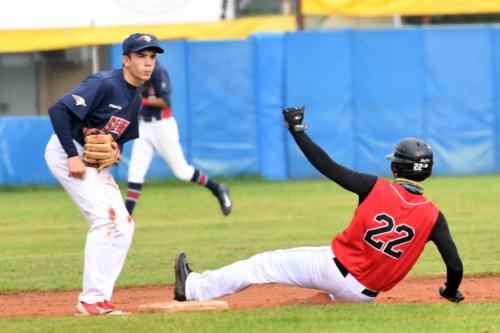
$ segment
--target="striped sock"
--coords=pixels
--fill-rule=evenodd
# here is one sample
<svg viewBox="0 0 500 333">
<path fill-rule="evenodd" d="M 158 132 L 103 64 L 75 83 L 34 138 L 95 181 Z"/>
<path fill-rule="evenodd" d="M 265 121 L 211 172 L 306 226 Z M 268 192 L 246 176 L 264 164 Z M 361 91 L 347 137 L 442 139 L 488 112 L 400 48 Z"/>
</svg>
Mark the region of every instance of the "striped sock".
<svg viewBox="0 0 500 333">
<path fill-rule="evenodd" d="M 125 205 L 130 215 L 132 215 L 135 205 L 141 194 L 142 183 L 135 183 L 129 182 L 126 196 L 126 200 Z"/>
<path fill-rule="evenodd" d="M 190 181 L 198 184 L 198 185 L 206 187 L 212 191 L 212 193 L 217 193 L 217 192 L 219 188 L 219 184 L 211 180 L 209 176 L 204 172 L 200 170 L 196 169 L 195 169 L 192 177 Z"/>
</svg>

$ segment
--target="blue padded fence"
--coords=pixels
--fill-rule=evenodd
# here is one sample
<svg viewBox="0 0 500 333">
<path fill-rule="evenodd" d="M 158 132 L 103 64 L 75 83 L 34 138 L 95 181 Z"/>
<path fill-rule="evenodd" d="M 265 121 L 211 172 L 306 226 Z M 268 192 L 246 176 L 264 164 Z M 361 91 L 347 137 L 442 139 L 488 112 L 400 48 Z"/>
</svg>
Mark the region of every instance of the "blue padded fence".
<svg viewBox="0 0 500 333">
<path fill-rule="evenodd" d="M 280 180 L 287 178 L 287 159 L 285 143 L 286 134 L 283 130 L 283 119 L 280 111 L 284 106 L 284 41 L 283 34 L 260 34 L 252 37 L 254 56 L 256 96 L 255 106 L 257 121 L 256 123 L 258 136 L 259 170 L 261 175 L 269 179 Z"/>
<path fill-rule="evenodd" d="M 257 126 L 256 125 L 254 73 L 252 45 L 248 40 L 234 40 L 236 41 L 206 42 L 189 42 L 187 60 L 188 66 L 187 75 L 188 79 L 189 131 L 189 158 L 192 163 L 211 174 L 233 175 L 258 172 Z"/>
<path fill-rule="evenodd" d="M 353 112 L 352 71 L 350 44 L 351 40 L 351 33 L 347 31 L 337 32 L 309 32 L 286 35 L 285 50 L 286 73 L 285 78 L 286 105 L 306 106 L 306 116 L 305 121 L 311 126 L 308 132 L 315 142 L 320 146 L 339 163 L 352 167 L 356 156 L 355 129 L 356 116 Z M 289 178 L 303 178 L 318 177 L 319 173 L 308 163 L 291 136 L 287 134 L 286 139 L 288 156 L 287 161 Z"/>
<path fill-rule="evenodd" d="M 189 162 L 213 176 L 221 175 L 260 174 L 268 179 L 313 178 L 321 176 L 307 161 L 283 126 L 281 110 L 284 106 L 306 106 L 306 121 L 310 126 L 309 135 L 338 162 L 360 171 L 384 175 L 389 173 L 388 162 L 384 157 L 401 137 L 416 136 L 429 141 L 435 153 L 435 173 L 459 175 L 500 172 L 500 29 L 494 26 L 460 27 L 317 31 L 298 32 L 281 34 L 257 34 L 248 39 L 204 42 L 181 40 L 161 43 L 167 52 L 158 58 L 169 70 L 173 87 L 172 108 L 180 129 L 182 147 Z M 0 184 L 47 184 L 55 183 L 44 162 L 43 151 L 52 130 L 47 117 L 0 117 Z M 164 162 L 157 155 L 148 173 L 148 178 L 173 177 Z M 126 144 L 122 164 L 113 171 L 119 180 L 126 180 L 131 143 Z M 114 68 L 121 66 L 121 47 L 115 44 L 111 49 L 111 63 Z"/>
<path fill-rule="evenodd" d="M 52 127 L 47 117 L 0 117 L 0 184 L 32 184 L 41 183 L 50 184 L 57 182 L 51 175 L 45 162 L 44 155 L 45 147 L 51 135 Z"/>
</svg>

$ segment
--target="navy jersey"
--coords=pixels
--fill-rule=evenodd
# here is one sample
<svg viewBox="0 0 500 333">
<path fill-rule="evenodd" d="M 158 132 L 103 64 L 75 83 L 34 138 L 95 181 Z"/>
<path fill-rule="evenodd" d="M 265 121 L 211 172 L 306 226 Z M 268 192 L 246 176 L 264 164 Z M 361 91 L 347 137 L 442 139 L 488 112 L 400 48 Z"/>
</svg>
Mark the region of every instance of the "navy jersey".
<svg viewBox="0 0 500 333">
<path fill-rule="evenodd" d="M 72 112 L 71 137 L 83 145 L 84 141 L 82 130 L 83 127 L 103 129 L 108 133 L 112 135 L 116 142 L 121 145 L 126 142 L 138 137 L 138 111 L 140 107 L 140 90 L 136 87 L 129 84 L 124 78 L 122 69 L 116 69 L 97 73 L 86 78 L 82 83 L 67 94 L 59 99 L 57 103 L 61 103 Z"/>
<path fill-rule="evenodd" d="M 168 108 L 161 108 L 149 106 L 143 106 L 140 112 L 140 116 L 162 118 L 160 117 L 170 116 L 171 94 L 171 87 L 170 80 L 169 76 L 167 72 L 161 65 L 157 60 L 154 70 L 150 79 L 144 83 L 142 91 L 142 96 L 145 98 L 162 98 L 168 106 Z M 164 114 L 168 112 L 168 115 Z"/>
</svg>

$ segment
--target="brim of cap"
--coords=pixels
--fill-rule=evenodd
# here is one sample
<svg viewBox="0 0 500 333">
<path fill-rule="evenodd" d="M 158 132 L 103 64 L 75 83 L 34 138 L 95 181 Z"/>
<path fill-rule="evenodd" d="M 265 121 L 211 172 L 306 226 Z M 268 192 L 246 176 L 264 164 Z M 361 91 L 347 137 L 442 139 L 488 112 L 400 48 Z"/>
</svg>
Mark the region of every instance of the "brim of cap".
<svg viewBox="0 0 500 333">
<path fill-rule="evenodd" d="M 146 46 L 141 46 L 130 50 L 129 52 L 138 52 L 142 50 L 146 50 L 147 49 L 152 50 L 157 53 L 164 53 L 164 49 L 157 45 L 148 45 Z"/>
<path fill-rule="evenodd" d="M 393 153 L 386 155 L 386 158 L 394 162 L 401 163 L 414 163 L 414 161 L 407 159 L 395 156 L 394 153 Z"/>
</svg>

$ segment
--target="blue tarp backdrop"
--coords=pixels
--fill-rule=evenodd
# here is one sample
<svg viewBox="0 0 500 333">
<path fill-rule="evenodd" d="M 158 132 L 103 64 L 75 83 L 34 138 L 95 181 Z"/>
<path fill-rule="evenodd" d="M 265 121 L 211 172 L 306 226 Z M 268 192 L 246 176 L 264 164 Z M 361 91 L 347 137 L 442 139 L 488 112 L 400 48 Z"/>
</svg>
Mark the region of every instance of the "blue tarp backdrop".
<svg viewBox="0 0 500 333">
<path fill-rule="evenodd" d="M 427 140 L 434 149 L 436 174 L 468 174 L 500 172 L 500 28 L 489 26 L 466 28 L 428 28 L 314 31 L 279 34 L 259 34 L 245 40 L 230 40 L 210 42 L 172 41 L 161 43 L 167 51 L 158 58 L 169 70 L 173 87 L 172 108 L 180 129 L 182 147 L 189 162 L 213 175 L 261 174 L 270 180 L 322 177 L 306 160 L 284 128 L 281 113 L 283 106 L 306 106 L 306 121 L 310 126 L 309 135 L 337 161 L 356 170 L 383 175 L 389 175 L 389 163 L 384 157 L 401 137 L 416 136 Z M 52 129 L 48 117 L 0 117 L 0 184 L 36 184 L 55 183 L 44 162 L 43 151 Z M 148 173 L 149 178 L 165 178 L 173 175 L 157 155 Z M 126 180 L 131 144 L 126 144 L 122 164 L 113 170 L 119 181 Z M 111 46 L 112 67 L 121 67 L 121 45 Z"/>
</svg>

